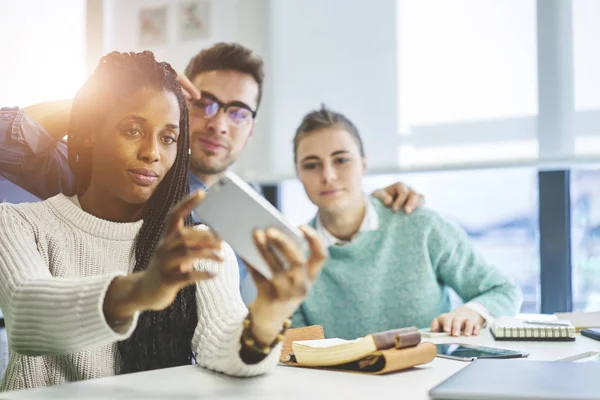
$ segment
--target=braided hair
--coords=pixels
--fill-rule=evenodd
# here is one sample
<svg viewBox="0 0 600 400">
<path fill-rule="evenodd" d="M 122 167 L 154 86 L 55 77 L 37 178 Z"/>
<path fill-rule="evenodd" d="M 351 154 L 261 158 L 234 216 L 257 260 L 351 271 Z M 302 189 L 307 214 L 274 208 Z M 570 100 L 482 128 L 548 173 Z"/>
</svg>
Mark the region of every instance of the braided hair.
<svg viewBox="0 0 600 400">
<path fill-rule="evenodd" d="M 99 129 L 108 112 L 119 99 L 132 95 L 141 88 L 150 87 L 173 92 L 177 98 L 180 110 L 180 134 L 177 143 L 177 155 L 173 165 L 142 209 L 143 224 L 135 240 L 135 271 L 144 271 L 147 267 L 161 236 L 169 210 L 189 193 L 187 174 L 189 158 L 189 138 L 188 109 L 180 86 L 176 79 L 177 75 L 168 63 L 155 61 L 153 53 L 146 51 L 141 53 L 128 53 L 112 52 L 102 58 L 94 72 L 78 92 L 73 102 L 68 139 L 68 152 L 69 164 L 76 178 L 77 194 L 81 195 L 88 187 L 91 175 L 92 149 L 86 144 L 94 131 Z M 192 358 L 191 341 L 198 321 L 195 297 L 195 286 L 192 285 L 180 291 L 172 305 L 164 310 L 157 312 L 149 311 L 141 314 L 136 329 L 130 338 L 118 343 L 120 358 L 120 374 L 191 364 Z M 184 221 L 186 226 L 193 224 L 189 214 Z"/>
</svg>

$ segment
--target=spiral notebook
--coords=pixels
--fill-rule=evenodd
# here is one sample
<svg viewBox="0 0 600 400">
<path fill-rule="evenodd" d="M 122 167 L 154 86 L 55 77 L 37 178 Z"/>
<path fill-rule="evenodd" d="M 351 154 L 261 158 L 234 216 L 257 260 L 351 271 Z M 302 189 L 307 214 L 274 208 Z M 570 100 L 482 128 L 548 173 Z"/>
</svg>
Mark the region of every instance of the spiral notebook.
<svg viewBox="0 0 600 400">
<path fill-rule="evenodd" d="M 520 319 L 507 317 L 500 317 L 495 320 L 491 326 L 490 330 L 495 340 L 518 341 L 574 341 L 576 333 L 575 327 L 568 321 L 562 321 L 558 320 L 550 322 L 528 322 Z"/>
</svg>

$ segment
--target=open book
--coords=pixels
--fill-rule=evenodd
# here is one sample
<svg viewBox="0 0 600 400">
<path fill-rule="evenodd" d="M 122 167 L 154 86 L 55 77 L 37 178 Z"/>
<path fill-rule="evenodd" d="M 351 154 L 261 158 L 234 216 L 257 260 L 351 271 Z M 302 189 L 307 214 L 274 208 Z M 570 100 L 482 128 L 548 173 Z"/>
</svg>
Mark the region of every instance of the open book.
<svg viewBox="0 0 600 400">
<path fill-rule="evenodd" d="M 420 333 L 415 327 L 411 327 L 371 334 L 355 340 L 346 340 L 335 338 L 329 339 L 296 341 L 292 342 L 292 347 L 296 361 L 300 364 L 308 366 L 327 366 L 343 364 L 361 359 L 374 352 L 380 350 L 384 350 L 392 348 L 402 348 L 415 346 L 420 343 L 421 339 Z"/>
<path fill-rule="evenodd" d="M 335 338 L 325 339 L 323 333 L 322 326 L 311 326 L 304 328 L 291 329 L 286 333 L 281 360 L 285 364 L 303 367 L 322 367 L 332 369 L 347 370 L 377 374 L 401 370 L 430 362 L 436 356 L 437 348 L 431 343 L 421 343 L 421 334 L 415 327 L 405 328 L 370 334 L 364 337 L 352 340 L 347 340 Z"/>
</svg>

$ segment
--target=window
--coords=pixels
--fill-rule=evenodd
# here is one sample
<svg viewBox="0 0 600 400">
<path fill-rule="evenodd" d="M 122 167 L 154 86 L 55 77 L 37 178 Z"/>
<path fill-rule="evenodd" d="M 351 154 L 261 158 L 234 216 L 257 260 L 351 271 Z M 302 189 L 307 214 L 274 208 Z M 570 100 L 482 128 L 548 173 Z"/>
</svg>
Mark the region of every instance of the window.
<svg viewBox="0 0 600 400">
<path fill-rule="evenodd" d="M 593 0 L 572 0 L 573 40 L 573 46 L 575 105 L 575 110 L 600 110 L 600 93 L 595 88 L 600 87 L 600 50 L 597 45 L 597 39 L 600 34 L 600 27 L 597 22 L 600 15 L 600 2 Z"/>
<path fill-rule="evenodd" d="M 529 168 L 513 168 L 508 169 L 437 172 L 415 173 L 403 175 L 389 175 L 367 176 L 364 180 L 365 191 L 369 193 L 379 188 L 400 180 L 404 181 L 426 196 L 427 206 L 437 211 L 446 218 L 459 224 L 468 234 L 477 250 L 482 253 L 490 263 L 496 266 L 514 279 L 520 286 L 524 293 L 523 312 L 539 312 L 539 243 L 537 183 L 537 170 Z M 299 181 L 295 180 L 281 183 L 281 204 L 284 215 L 296 224 L 304 223 L 314 216 L 316 211 L 314 206 L 307 198 Z"/>
<path fill-rule="evenodd" d="M 600 309 L 600 183 L 600 167 L 579 169 L 571 171 L 571 223 L 572 227 L 571 242 L 571 252 L 573 273 L 572 277 L 573 293 L 573 309 L 581 311 L 596 311 Z"/>
<path fill-rule="evenodd" d="M 0 106 L 25 106 L 40 102 L 72 97 L 83 81 L 85 70 L 85 21 L 86 0 L 62 0 L 59 8 L 55 2 L 43 0 L 4 1 L 0 7 L 0 23 L 6 35 L 2 42 L 3 61 L 0 65 L 0 76 L 2 80 L 2 90 L 0 90 Z M 0 176 L 0 202 L 13 202 L 32 201 L 36 198 Z M 0 378 L 3 372 L 3 360 L 0 358 Z M 0 337 L 0 357 L 2 356 L 3 344 Z M 0 319 L 3 313 L 0 309 Z"/>
<path fill-rule="evenodd" d="M 572 0 L 573 36 L 573 58 L 575 117 L 575 150 L 576 156 L 587 157 L 600 155 L 600 93 L 597 89 L 600 85 L 600 50 L 597 45 L 597 39 L 600 34 L 600 26 L 597 22 L 600 17 L 600 2 L 593 0 Z"/>
<path fill-rule="evenodd" d="M 573 306 L 574 310 L 588 311 L 600 309 L 600 165 L 575 168 L 571 173 L 571 220 L 572 230 L 571 239 Z M 575 117 L 575 152 L 578 157 L 597 157 L 600 152 L 600 96 L 597 89 L 600 85 L 600 51 L 597 45 L 597 38 L 600 33 L 600 27 L 597 22 L 600 15 L 600 2 L 593 0 L 572 0 L 573 34 L 573 53 Z"/>
<path fill-rule="evenodd" d="M 402 140 L 399 153 L 399 163 L 405 167 L 471 163 L 482 164 L 495 162 L 536 159 L 538 154 L 535 121 L 538 109 L 537 98 L 536 10 L 535 0 L 420 0 L 399 0 L 398 5 L 398 66 L 399 130 Z"/>
<path fill-rule="evenodd" d="M 2 89 L 0 93 L 0 106 L 24 106 L 40 102 L 73 97 L 75 92 L 83 82 L 85 72 L 86 0 L 62 0 L 59 7 L 55 2 L 43 0 L 2 1 L 0 16 L 0 23 L 6 35 L 2 43 L 3 61 L 0 65 L 0 75 L 2 79 Z"/>
</svg>

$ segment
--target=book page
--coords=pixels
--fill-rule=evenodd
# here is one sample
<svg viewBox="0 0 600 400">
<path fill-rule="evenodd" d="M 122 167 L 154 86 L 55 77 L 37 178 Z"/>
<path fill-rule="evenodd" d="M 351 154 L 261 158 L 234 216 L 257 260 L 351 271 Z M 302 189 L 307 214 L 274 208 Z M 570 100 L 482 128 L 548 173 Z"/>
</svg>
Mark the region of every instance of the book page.
<svg viewBox="0 0 600 400">
<path fill-rule="evenodd" d="M 356 342 L 361 339 L 350 340 L 346 340 L 337 338 L 332 338 L 328 339 L 310 340 L 298 341 L 294 341 L 293 343 L 302 345 L 313 348 L 329 348 L 337 346 Z"/>
</svg>

